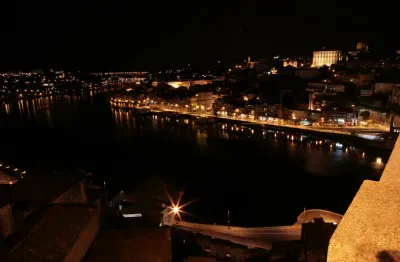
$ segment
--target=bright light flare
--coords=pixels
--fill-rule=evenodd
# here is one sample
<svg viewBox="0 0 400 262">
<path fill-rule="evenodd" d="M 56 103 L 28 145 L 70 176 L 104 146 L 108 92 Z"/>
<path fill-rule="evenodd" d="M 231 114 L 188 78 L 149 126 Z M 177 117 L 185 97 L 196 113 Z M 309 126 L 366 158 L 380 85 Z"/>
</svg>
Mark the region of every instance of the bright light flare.
<svg viewBox="0 0 400 262">
<path fill-rule="evenodd" d="M 180 221 L 181 219 L 182 221 L 181 213 L 183 213 L 188 214 L 184 211 L 180 209 L 185 205 L 180 206 L 173 204 L 171 205 L 173 206 L 168 207 L 171 211 L 168 213 L 170 214 L 172 213 L 173 215 L 178 217 Z"/>
<path fill-rule="evenodd" d="M 194 202 L 195 201 L 191 201 L 183 204 L 180 203 L 183 195 L 184 194 L 183 191 L 180 192 L 177 200 L 176 203 L 173 200 L 171 196 L 168 191 L 167 189 L 166 192 L 170 202 L 170 206 L 167 207 L 171 210 L 169 213 L 170 215 L 171 213 L 175 215 L 181 220 L 182 220 L 181 214 L 184 214 L 191 215 L 191 214 L 183 210 L 184 207 Z"/>
</svg>

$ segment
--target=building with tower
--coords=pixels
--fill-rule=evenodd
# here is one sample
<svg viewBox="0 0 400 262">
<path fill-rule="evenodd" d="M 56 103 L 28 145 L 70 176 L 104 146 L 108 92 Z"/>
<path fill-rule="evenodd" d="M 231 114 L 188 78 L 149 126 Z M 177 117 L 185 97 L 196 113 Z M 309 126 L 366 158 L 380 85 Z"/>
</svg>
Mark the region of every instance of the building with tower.
<svg viewBox="0 0 400 262">
<path fill-rule="evenodd" d="M 357 46 L 356 50 L 362 52 L 368 52 L 369 48 L 368 45 L 362 42 L 358 42 L 357 45 Z"/>
<path fill-rule="evenodd" d="M 253 69 L 255 65 L 255 62 L 251 61 L 251 57 L 249 56 L 248 55 L 247 62 L 247 68 Z"/>
</svg>

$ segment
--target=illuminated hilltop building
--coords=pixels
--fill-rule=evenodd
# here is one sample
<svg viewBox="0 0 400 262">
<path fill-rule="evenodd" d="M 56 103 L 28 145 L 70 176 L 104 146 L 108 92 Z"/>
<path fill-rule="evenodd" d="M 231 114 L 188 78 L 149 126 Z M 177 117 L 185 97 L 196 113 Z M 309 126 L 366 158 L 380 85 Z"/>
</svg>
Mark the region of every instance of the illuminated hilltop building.
<svg viewBox="0 0 400 262">
<path fill-rule="evenodd" d="M 339 50 L 320 50 L 318 51 L 314 51 L 313 54 L 313 58 L 312 67 L 314 67 L 331 66 L 332 64 L 336 64 L 337 62 L 342 60 L 342 52 Z"/>
<path fill-rule="evenodd" d="M 285 67 L 290 66 L 297 68 L 298 65 L 297 60 L 285 59 L 283 62 L 283 66 Z"/>
<path fill-rule="evenodd" d="M 365 52 L 368 52 L 369 50 L 369 49 L 368 45 L 362 42 L 358 42 L 357 45 L 357 49 L 356 47 L 357 51 Z"/>
</svg>

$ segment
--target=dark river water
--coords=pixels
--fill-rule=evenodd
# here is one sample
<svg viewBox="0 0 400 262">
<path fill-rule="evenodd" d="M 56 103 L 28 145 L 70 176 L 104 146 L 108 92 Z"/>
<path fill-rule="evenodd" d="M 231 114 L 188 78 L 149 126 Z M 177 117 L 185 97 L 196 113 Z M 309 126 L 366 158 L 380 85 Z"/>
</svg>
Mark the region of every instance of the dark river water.
<svg viewBox="0 0 400 262">
<path fill-rule="evenodd" d="M 298 214 L 304 209 L 318 208 L 344 213 L 364 179 L 379 180 L 390 152 L 365 151 L 349 146 L 343 141 L 328 141 L 322 137 L 317 138 L 299 134 L 276 133 L 272 130 L 226 122 L 197 126 L 192 119 L 177 116 L 143 115 L 111 109 L 105 95 L 91 93 L 87 95 L 50 97 L 4 104 L 0 108 L 1 159 L 15 165 L 32 169 L 39 166 L 59 170 L 80 168 L 92 172 L 97 179 L 106 182 L 107 187 L 129 191 L 134 189 L 138 181 L 156 176 L 175 181 L 179 188 L 184 190 L 183 202 L 198 200 L 184 208 L 192 214 L 187 219 L 208 223 L 224 224 L 227 220 L 227 210 L 230 210 L 230 219 L 232 224 L 246 226 L 263 226 L 294 223 Z"/>
</svg>

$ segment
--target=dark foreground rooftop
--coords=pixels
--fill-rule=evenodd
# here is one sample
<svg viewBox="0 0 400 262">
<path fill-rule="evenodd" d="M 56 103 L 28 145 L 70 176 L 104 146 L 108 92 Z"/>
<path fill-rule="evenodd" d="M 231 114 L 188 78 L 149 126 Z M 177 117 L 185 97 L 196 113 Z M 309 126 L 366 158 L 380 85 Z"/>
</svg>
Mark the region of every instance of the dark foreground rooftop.
<svg viewBox="0 0 400 262">
<path fill-rule="evenodd" d="M 61 175 L 49 173 L 38 174 L 27 172 L 18 182 L 9 184 L 11 183 L 0 184 L 0 207 L 17 202 L 27 202 L 37 206 L 51 202 L 64 192 L 83 180 L 82 177 L 75 174 L 63 174 Z"/>
<path fill-rule="evenodd" d="M 125 262 L 157 261 L 162 262 L 171 261 L 171 246 L 169 229 L 165 228 L 133 228 L 135 229 L 123 230 L 115 230 L 103 232 L 100 234 L 87 257 L 86 262 L 95 262 L 116 261 Z"/>
<path fill-rule="evenodd" d="M 95 206 L 87 205 L 77 205 L 49 205 L 38 210 L 35 214 L 32 214 L 20 230 L 9 238 L 6 243 L 6 247 L 8 247 L 7 261 L 62 261 L 63 259 L 77 239 L 82 230 L 85 228 L 89 221 L 96 211 Z"/>
<path fill-rule="evenodd" d="M 26 171 L 22 170 L 21 170 L 18 168 L 12 167 L 6 164 L 0 162 L 0 185 L 12 185 L 18 182 L 26 173 Z"/>
</svg>

